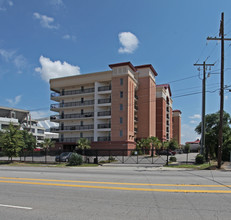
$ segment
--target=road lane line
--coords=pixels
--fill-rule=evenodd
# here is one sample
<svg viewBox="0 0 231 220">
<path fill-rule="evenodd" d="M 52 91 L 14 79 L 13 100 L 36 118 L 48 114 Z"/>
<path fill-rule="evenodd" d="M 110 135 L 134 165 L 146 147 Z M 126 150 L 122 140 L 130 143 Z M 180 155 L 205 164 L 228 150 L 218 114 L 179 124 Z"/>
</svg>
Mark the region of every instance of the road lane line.
<svg viewBox="0 0 231 220">
<path fill-rule="evenodd" d="M 58 182 L 75 183 L 83 183 L 100 184 L 118 185 L 123 185 L 140 186 L 169 186 L 186 187 L 210 187 L 214 188 L 219 187 L 217 188 L 224 187 L 231 187 L 231 185 L 208 185 L 190 184 L 158 184 L 140 183 L 129 183 L 111 182 L 106 182 L 90 181 L 86 181 L 68 180 L 64 180 L 46 179 L 42 179 L 24 178 L 23 178 L 5 177 L 0 177 L 0 179 L 18 180 L 25 180 L 36 181 L 53 182 Z"/>
<path fill-rule="evenodd" d="M 117 187 L 99 186 L 81 185 L 64 184 L 58 183 L 50 183 L 34 182 L 30 182 L 12 181 L 8 181 L 0 180 L 0 182 L 5 183 L 11 183 L 22 184 L 35 185 L 54 186 L 74 187 L 83 188 L 103 189 L 119 190 L 138 191 L 144 191 L 163 192 L 175 192 L 194 193 L 231 193 L 231 190 L 197 190 L 179 189 L 159 189 L 141 188 L 135 188 Z"/>
<path fill-rule="evenodd" d="M 30 210 L 33 208 L 29 207 L 25 207 L 19 206 L 8 205 L 0 204 L 0 207 L 15 208 L 18 209 L 23 209 Z"/>
</svg>

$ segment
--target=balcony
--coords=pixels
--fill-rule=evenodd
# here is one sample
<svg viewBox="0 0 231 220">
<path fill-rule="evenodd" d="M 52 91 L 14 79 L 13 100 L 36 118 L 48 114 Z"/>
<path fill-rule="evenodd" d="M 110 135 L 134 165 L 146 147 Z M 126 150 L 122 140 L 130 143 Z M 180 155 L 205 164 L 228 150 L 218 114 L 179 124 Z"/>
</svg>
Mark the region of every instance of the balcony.
<svg viewBox="0 0 231 220">
<path fill-rule="evenodd" d="M 98 137 L 98 139 L 97 139 L 99 142 L 104 141 L 111 141 L 111 137 L 105 136 L 107 137 Z"/>
<path fill-rule="evenodd" d="M 60 115 L 51 115 L 50 117 L 50 121 L 55 121 L 60 119 Z"/>
<path fill-rule="evenodd" d="M 87 89 L 72 90 L 68 91 L 64 91 L 60 93 L 51 93 L 51 98 L 54 97 L 65 96 L 70 95 L 83 94 L 88 93 L 92 93 L 94 92 L 94 88 L 85 88 Z"/>
<path fill-rule="evenodd" d="M 98 87 L 98 92 L 105 91 L 110 91 L 111 90 L 111 86 L 110 85 L 108 86 L 104 86 Z"/>
<path fill-rule="evenodd" d="M 138 122 L 136 121 L 138 121 L 138 117 L 134 117 L 134 121 Z"/>
<path fill-rule="evenodd" d="M 111 103 L 111 98 L 108 98 L 104 99 L 98 99 L 98 104 L 104 104 Z"/>
<path fill-rule="evenodd" d="M 59 127 L 51 127 L 50 130 L 50 132 L 59 132 L 60 128 L 59 130 Z"/>
<path fill-rule="evenodd" d="M 137 133 L 138 132 L 138 128 L 134 128 L 134 132 Z"/>
<path fill-rule="evenodd" d="M 111 128 L 111 124 L 98 124 L 98 129 L 106 129 Z"/>
<path fill-rule="evenodd" d="M 82 138 L 80 137 L 71 137 L 69 138 L 63 138 L 63 139 L 61 138 L 60 137 L 59 142 L 70 142 L 75 143 L 80 139 Z M 93 137 L 81 137 L 86 139 L 91 142 L 95 139 Z"/>
<path fill-rule="evenodd" d="M 103 112 L 98 112 L 98 116 L 100 117 L 101 116 L 111 116 L 111 111 L 101 111 Z"/>
<path fill-rule="evenodd" d="M 82 130 L 89 130 L 94 129 L 94 125 L 92 124 L 88 125 L 81 125 L 83 126 L 79 125 L 69 126 L 64 126 L 63 129 L 60 130 L 68 131 L 73 130 L 77 131 Z"/>
<path fill-rule="evenodd" d="M 70 102 L 66 103 L 52 104 L 51 105 L 50 109 L 64 108 L 69 107 L 84 106 L 88 105 L 92 105 L 94 104 L 94 100 L 88 100 L 86 101 Z"/>
</svg>

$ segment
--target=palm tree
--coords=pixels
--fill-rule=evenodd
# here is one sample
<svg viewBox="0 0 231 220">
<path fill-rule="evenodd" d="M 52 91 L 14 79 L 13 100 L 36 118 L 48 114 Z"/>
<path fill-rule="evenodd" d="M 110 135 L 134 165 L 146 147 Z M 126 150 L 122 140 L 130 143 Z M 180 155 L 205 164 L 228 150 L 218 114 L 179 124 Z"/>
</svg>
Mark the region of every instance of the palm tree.
<svg viewBox="0 0 231 220">
<path fill-rule="evenodd" d="M 86 149 L 90 149 L 91 148 L 90 143 L 90 141 L 88 139 L 84 138 L 80 138 L 77 142 L 77 149 L 79 149 L 83 151 L 83 155 L 85 155 L 85 151 Z"/>
<path fill-rule="evenodd" d="M 153 136 L 152 136 L 150 137 L 149 138 L 150 142 L 152 146 L 152 156 L 154 156 L 153 153 L 153 151 L 155 155 L 155 150 L 160 148 L 162 145 L 162 144 L 158 138 Z"/>
<path fill-rule="evenodd" d="M 47 149 L 48 151 L 50 147 L 54 147 L 55 146 L 55 142 L 48 138 L 45 138 L 43 143 L 42 144 L 43 149 L 45 149 L 45 163 L 47 163 Z"/>
</svg>

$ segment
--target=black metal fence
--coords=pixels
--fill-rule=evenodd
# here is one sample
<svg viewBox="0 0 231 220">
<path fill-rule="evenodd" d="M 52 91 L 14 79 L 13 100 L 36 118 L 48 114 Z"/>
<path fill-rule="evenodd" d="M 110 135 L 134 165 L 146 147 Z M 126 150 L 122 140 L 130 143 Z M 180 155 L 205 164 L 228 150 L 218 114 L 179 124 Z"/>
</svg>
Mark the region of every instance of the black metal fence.
<svg viewBox="0 0 231 220">
<path fill-rule="evenodd" d="M 76 150 L 75 152 L 83 156 L 84 156 L 84 162 L 89 163 L 98 163 L 96 164 L 104 163 L 127 164 L 152 164 L 157 166 L 161 166 L 167 163 L 169 157 L 174 155 L 166 155 L 166 152 L 158 152 L 151 150 L 143 152 L 139 152 L 135 150 L 111 149 L 91 149 L 89 150 Z M 41 150 L 39 151 L 26 151 L 20 152 L 19 156 L 11 158 L 7 157 L 3 152 L 0 152 L 0 161 L 11 161 L 9 160 L 16 161 L 26 162 L 39 163 L 58 163 L 60 162 L 55 160 L 56 156 L 61 154 L 64 151 L 58 150 Z M 182 161 L 186 161 L 186 155 L 181 155 Z"/>
</svg>

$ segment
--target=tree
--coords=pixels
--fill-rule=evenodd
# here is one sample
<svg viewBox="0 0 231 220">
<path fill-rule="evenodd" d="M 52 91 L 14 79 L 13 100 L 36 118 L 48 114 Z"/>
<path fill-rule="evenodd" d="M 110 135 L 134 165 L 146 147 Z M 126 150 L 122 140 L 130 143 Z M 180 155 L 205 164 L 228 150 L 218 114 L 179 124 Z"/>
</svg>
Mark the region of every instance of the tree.
<svg viewBox="0 0 231 220">
<path fill-rule="evenodd" d="M 162 145 L 162 144 L 158 138 L 153 136 L 149 137 L 149 139 L 153 149 L 155 150 L 160 148 Z M 152 152 L 152 157 L 153 155 L 153 150 Z"/>
<path fill-rule="evenodd" d="M 90 141 L 88 139 L 84 138 L 80 138 L 77 142 L 77 149 L 79 149 L 83 151 L 83 156 L 85 154 L 85 150 L 88 149 L 90 149 L 91 148 L 90 143 Z"/>
<path fill-rule="evenodd" d="M 141 140 L 137 141 L 136 145 L 136 149 L 138 152 L 138 154 L 143 154 L 141 153 L 145 154 L 145 150 L 150 150 L 151 144 L 150 146 L 151 142 L 151 139 L 149 138 L 142 138 Z"/>
<path fill-rule="evenodd" d="M 218 112 L 206 115 L 205 118 L 205 146 L 206 144 L 205 151 L 205 156 L 206 160 L 208 159 L 208 155 L 210 155 L 210 158 L 213 159 L 217 158 L 218 145 L 219 131 L 219 125 L 220 119 L 219 110 Z M 230 126 L 231 122 L 231 118 L 229 114 L 225 112 L 224 111 L 223 118 L 223 149 L 222 156 L 223 160 L 227 160 L 229 157 L 229 150 L 231 146 L 231 141 L 229 141 L 230 136 L 231 134 L 231 130 Z M 199 134 L 201 134 L 201 123 L 199 123 L 199 124 L 195 129 L 195 131 Z"/>
<path fill-rule="evenodd" d="M 26 158 L 25 151 L 31 151 L 35 149 L 36 147 L 36 138 L 32 135 L 34 134 L 30 133 L 26 130 L 21 130 L 23 131 L 19 131 L 21 132 L 23 137 L 24 145 L 22 150 L 24 155 L 24 162 Z"/>
<path fill-rule="evenodd" d="M 50 150 L 48 149 L 55 146 L 55 142 L 48 138 L 45 138 L 43 144 L 42 142 L 42 146 L 45 150 L 45 163 L 47 163 L 47 150 Z"/>
<path fill-rule="evenodd" d="M 36 148 L 36 139 L 33 135 L 33 134 L 28 132 L 27 130 L 22 130 L 24 131 L 21 131 L 23 136 L 24 142 L 24 149 L 27 149 L 25 150 L 30 151 Z"/>
<path fill-rule="evenodd" d="M 3 152 L 10 158 L 12 162 L 12 157 L 16 157 L 19 156 L 19 152 L 21 151 L 25 144 L 23 138 L 22 132 L 19 130 L 19 126 L 15 127 L 11 122 L 9 126 L 6 130 L 5 128 L 5 130 L 0 137 L 0 141 Z"/>
<path fill-rule="evenodd" d="M 48 138 L 45 138 L 43 144 L 42 142 L 42 146 L 45 150 L 49 150 L 49 148 L 54 147 L 55 143 L 55 142 Z"/>
<path fill-rule="evenodd" d="M 172 139 L 169 141 L 168 148 L 173 151 L 177 149 L 178 148 L 178 144 L 175 139 Z"/>
</svg>

